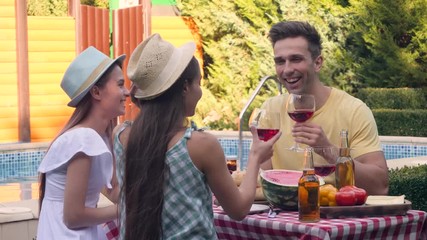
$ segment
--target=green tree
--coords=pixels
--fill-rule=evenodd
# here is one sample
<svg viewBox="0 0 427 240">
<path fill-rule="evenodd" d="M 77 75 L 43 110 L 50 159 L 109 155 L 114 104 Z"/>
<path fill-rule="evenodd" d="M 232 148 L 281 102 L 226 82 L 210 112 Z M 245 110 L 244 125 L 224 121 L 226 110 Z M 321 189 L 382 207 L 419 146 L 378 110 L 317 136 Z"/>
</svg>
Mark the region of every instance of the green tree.
<svg viewBox="0 0 427 240">
<path fill-rule="evenodd" d="M 238 114 L 248 98 L 248 94 L 257 84 L 261 77 L 272 73 L 272 57 L 271 46 L 266 37 L 270 21 L 265 21 L 269 15 L 273 16 L 277 9 L 271 7 L 271 1 L 257 1 L 257 5 L 252 1 L 218 1 L 202 0 L 200 1 L 183 1 L 177 3 L 185 10 L 182 14 L 191 16 L 195 19 L 204 40 L 204 58 L 206 65 L 205 74 L 205 83 L 206 89 L 215 100 L 217 108 L 212 110 L 212 106 L 203 103 L 204 97 L 198 109 L 198 116 L 205 116 L 202 124 L 217 129 L 237 129 Z M 263 91 L 270 93 L 276 91 L 274 85 L 267 86 Z"/>
<path fill-rule="evenodd" d="M 68 0 L 27 0 L 27 15 L 30 16 L 67 16 L 68 12 Z M 81 4 L 97 7 L 105 8 L 109 9 L 109 0 L 80 0 Z"/>
<path fill-rule="evenodd" d="M 109 8 L 109 0 L 80 0 L 81 4 L 97 7 L 110 9 Z"/>
<path fill-rule="evenodd" d="M 426 87 L 427 81 L 427 0 L 351 0 L 351 9 L 354 19 L 354 27 L 351 34 L 348 39 L 348 54 L 353 56 L 355 74 L 363 87 L 386 87 L 390 88 L 399 87 Z"/>
<path fill-rule="evenodd" d="M 222 0 L 201 0 L 197 1 L 181 0 L 176 2 L 183 15 L 192 16 L 197 24 L 203 39 L 204 60 L 206 65 L 205 72 L 205 93 L 209 91 L 209 103 L 214 97 L 216 105 L 205 104 L 205 98 L 202 99 L 197 111 L 197 116 L 204 116 L 201 120 L 203 124 L 218 130 L 238 128 L 238 115 L 256 86 L 257 86 L 261 77 L 275 74 L 272 49 L 271 43 L 267 37 L 270 26 L 282 20 L 303 20 L 311 23 L 318 27 L 324 39 L 324 55 L 334 60 L 326 63 L 322 78 L 327 84 L 337 85 L 333 77 L 346 71 L 346 67 L 341 67 L 339 57 L 344 58 L 342 47 L 345 41 L 346 21 L 344 7 L 329 0 L 284 0 L 280 1 L 264 0 L 238 0 L 234 1 Z M 266 98 L 277 94 L 277 86 L 270 80 L 262 90 L 251 107 L 259 106 Z"/>
<path fill-rule="evenodd" d="M 67 0 L 28 0 L 27 3 L 27 15 L 32 16 L 67 16 L 68 4 Z"/>
</svg>

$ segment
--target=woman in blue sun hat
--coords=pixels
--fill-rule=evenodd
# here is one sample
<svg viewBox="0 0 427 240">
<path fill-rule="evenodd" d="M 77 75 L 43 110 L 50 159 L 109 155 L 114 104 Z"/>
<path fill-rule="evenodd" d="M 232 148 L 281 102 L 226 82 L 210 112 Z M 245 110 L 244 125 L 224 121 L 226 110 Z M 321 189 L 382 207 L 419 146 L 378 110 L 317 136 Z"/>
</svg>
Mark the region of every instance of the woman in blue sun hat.
<svg viewBox="0 0 427 240">
<path fill-rule="evenodd" d="M 87 240 L 98 239 L 98 225 L 113 220 L 117 218 L 117 205 L 97 208 L 100 192 L 106 187 L 111 189 L 114 181 L 114 162 L 111 150 L 112 145 L 111 135 L 114 124 L 113 120 L 125 113 L 125 100 L 129 96 L 129 92 L 124 85 L 123 73 L 121 69 L 125 54 L 113 60 L 93 47 L 89 47 L 77 56 L 69 66 L 64 75 L 61 84 L 62 88 L 71 100 L 67 105 L 76 109 L 65 126 L 51 144 L 38 169 L 41 174 L 40 191 L 40 213 L 37 234 L 37 240 L 64 239 L 72 239 Z M 111 196 L 117 198 L 119 192 L 110 190 Z"/>
</svg>

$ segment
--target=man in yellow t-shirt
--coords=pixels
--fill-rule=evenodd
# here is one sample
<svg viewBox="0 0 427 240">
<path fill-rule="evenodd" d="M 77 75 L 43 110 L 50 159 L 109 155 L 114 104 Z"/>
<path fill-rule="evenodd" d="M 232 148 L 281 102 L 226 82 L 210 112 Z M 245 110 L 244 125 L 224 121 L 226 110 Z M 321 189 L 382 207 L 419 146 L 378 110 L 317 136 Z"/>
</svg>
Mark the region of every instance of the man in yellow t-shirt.
<svg viewBox="0 0 427 240">
<path fill-rule="evenodd" d="M 380 143 L 376 124 L 371 110 L 360 100 L 340 90 L 326 86 L 319 80 L 319 73 L 323 64 L 323 60 L 320 36 L 314 27 L 305 22 L 290 21 L 276 23 L 269 32 L 269 37 L 273 45 L 276 72 L 279 80 L 289 93 L 304 94 L 311 94 L 315 96 L 316 108 L 313 116 L 306 123 L 297 123 L 288 116 L 286 106 L 286 101 L 288 94 L 277 96 L 269 99 L 263 104 L 263 108 L 281 112 L 281 126 L 282 136 L 275 145 L 275 152 L 272 159 L 262 165 L 263 170 L 274 168 L 279 169 L 302 170 L 302 153 L 295 152 L 288 150 L 295 141 L 303 146 L 320 147 L 338 147 L 341 129 L 348 129 L 348 136 L 351 153 L 355 163 L 355 176 L 356 186 L 363 188 L 371 195 L 388 194 L 388 169 Z M 331 175 L 325 180 L 332 183 L 335 176 Z"/>
</svg>

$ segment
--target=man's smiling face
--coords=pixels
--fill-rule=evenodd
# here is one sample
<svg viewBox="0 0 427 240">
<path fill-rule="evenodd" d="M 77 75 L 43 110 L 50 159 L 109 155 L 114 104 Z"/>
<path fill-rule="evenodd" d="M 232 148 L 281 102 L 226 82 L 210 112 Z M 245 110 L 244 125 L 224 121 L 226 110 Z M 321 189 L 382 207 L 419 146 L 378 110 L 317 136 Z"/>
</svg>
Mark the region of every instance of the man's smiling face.
<svg viewBox="0 0 427 240">
<path fill-rule="evenodd" d="M 310 87 L 316 79 L 322 63 L 322 57 L 320 56 L 314 61 L 308 47 L 308 41 L 302 37 L 295 37 L 293 38 L 287 38 L 277 41 L 274 46 L 274 57 L 276 72 L 280 81 L 290 93 L 310 93 Z"/>
</svg>

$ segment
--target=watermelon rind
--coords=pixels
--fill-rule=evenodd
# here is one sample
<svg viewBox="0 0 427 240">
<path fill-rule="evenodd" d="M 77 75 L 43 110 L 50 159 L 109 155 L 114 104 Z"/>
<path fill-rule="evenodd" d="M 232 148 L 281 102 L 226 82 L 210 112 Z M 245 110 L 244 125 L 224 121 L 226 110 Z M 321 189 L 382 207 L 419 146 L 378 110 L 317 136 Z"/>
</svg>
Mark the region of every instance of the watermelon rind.
<svg viewBox="0 0 427 240">
<path fill-rule="evenodd" d="M 260 172 L 261 180 L 261 185 L 263 189 L 264 196 L 269 203 L 275 207 L 288 211 L 294 211 L 298 210 L 298 180 L 302 175 L 302 171 L 291 170 L 277 169 L 271 170 L 265 170 Z M 292 183 L 282 184 L 280 180 L 287 177 L 293 177 Z M 265 175 L 276 175 L 275 177 L 280 179 L 270 179 Z M 320 185 L 324 184 L 323 178 L 319 177 Z"/>
</svg>

